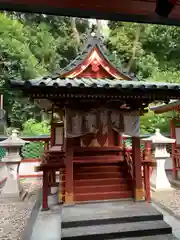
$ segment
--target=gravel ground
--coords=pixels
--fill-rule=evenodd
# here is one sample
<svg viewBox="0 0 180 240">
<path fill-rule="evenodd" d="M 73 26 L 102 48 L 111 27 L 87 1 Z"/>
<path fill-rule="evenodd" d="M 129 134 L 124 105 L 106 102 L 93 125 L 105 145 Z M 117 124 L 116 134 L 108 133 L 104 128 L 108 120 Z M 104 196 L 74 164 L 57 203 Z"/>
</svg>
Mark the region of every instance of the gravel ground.
<svg viewBox="0 0 180 240">
<path fill-rule="evenodd" d="M 27 201 L 21 201 L 17 198 L 9 197 L 7 198 L 0 196 L 0 240 L 19 240 L 20 236 L 23 231 L 28 218 L 29 218 L 33 207 L 35 202 L 35 198 L 32 198 Z"/>
<path fill-rule="evenodd" d="M 37 190 L 39 189 L 40 185 L 39 183 L 32 183 L 34 184 L 24 183 L 23 186 L 24 190 L 28 192 L 28 194 L 25 200 L 23 201 L 16 197 L 5 197 L 2 195 L 0 195 L 0 240 L 20 240 L 21 233 L 22 233 L 29 217 L 30 217 L 31 212 L 33 207 L 35 203 Z"/>
<path fill-rule="evenodd" d="M 152 194 L 152 199 L 156 201 L 158 204 L 158 202 L 163 205 L 163 206 L 171 211 L 179 218 L 180 218 L 180 189 L 173 189 L 172 191 L 170 190 L 171 191 L 154 192 Z"/>
</svg>

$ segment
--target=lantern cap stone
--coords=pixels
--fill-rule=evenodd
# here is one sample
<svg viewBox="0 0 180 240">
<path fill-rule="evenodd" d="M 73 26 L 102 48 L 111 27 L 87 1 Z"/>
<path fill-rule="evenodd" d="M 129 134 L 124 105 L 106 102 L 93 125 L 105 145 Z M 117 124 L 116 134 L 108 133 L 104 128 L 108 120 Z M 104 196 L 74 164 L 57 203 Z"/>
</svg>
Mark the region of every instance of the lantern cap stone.
<svg viewBox="0 0 180 240">
<path fill-rule="evenodd" d="M 160 133 L 160 129 L 156 129 L 155 134 L 147 138 L 141 139 L 144 141 L 151 141 L 152 143 L 159 144 L 175 143 L 176 139 L 174 139 L 168 138 L 164 136 Z"/>
<path fill-rule="evenodd" d="M 20 147 L 24 145 L 26 143 L 30 141 L 25 141 L 18 136 L 19 131 L 16 129 L 15 128 L 12 132 L 12 134 L 5 140 L 0 142 L 0 147 L 12 147 L 10 146 L 16 147 L 14 146 L 19 147 Z"/>
</svg>

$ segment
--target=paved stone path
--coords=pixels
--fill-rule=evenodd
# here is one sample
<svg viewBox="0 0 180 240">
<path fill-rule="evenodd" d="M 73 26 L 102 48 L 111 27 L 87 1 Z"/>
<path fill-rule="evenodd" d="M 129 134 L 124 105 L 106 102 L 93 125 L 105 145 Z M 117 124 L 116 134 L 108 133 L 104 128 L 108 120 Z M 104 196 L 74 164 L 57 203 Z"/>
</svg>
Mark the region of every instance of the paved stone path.
<svg viewBox="0 0 180 240">
<path fill-rule="evenodd" d="M 158 211 L 162 213 L 164 217 L 164 221 L 169 224 L 172 228 L 172 232 L 175 237 L 180 240 L 180 220 L 179 220 L 163 209 L 158 207 L 157 205 L 153 204 L 152 204 Z"/>
<path fill-rule="evenodd" d="M 33 198 L 32 198 L 28 201 L 23 202 L 18 199 L 19 198 L 8 197 L 4 197 L 0 194 L 0 240 L 20 240 L 20 236 L 22 232 L 23 231 L 28 218 L 30 217 L 31 211 L 34 205 L 34 203 L 35 199 Z"/>
<path fill-rule="evenodd" d="M 41 212 L 40 210 L 34 227 L 34 229 L 32 235 L 31 240 L 49 240 L 51 239 L 56 240 L 60 240 L 61 232 L 60 224 L 61 222 L 61 206 L 57 206 L 55 205 L 50 208 L 50 211 L 46 212 Z M 180 240 L 180 221 L 176 219 L 167 212 L 161 209 L 153 204 L 153 206 L 157 208 L 157 210 L 161 212 L 164 216 L 164 220 L 173 228 L 173 234 Z M 147 238 L 137 238 L 140 240 L 140 239 L 144 239 L 145 240 Z M 162 239 L 159 237 L 157 237 L 157 239 Z"/>
<path fill-rule="evenodd" d="M 51 207 L 49 211 L 45 212 L 39 211 L 34 227 L 31 238 L 31 240 L 61 240 L 61 206 L 55 206 L 55 205 Z"/>
</svg>

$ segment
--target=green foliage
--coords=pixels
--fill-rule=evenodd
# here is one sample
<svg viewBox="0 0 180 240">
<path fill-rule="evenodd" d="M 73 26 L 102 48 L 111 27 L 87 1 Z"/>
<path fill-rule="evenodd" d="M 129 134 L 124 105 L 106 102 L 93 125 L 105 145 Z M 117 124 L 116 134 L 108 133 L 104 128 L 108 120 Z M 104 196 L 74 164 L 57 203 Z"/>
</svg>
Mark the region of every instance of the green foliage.
<svg viewBox="0 0 180 240">
<path fill-rule="evenodd" d="M 131 57 L 132 55 L 132 51 L 134 39 L 136 31 L 136 29 L 139 25 L 138 24 L 130 23 L 121 23 L 118 25 L 119 24 L 116 25 L 117 27 L 113 29 L 110 33 L 109 40 L 109 47 L 111 50 L 112 51 L 116 51 L 116 53 L 123 63 L 127 63 Z M 144 52 L 142 48 L 142 44 L 139 42 L 138 41 L 137 48 L 137 54 L 136 58 L 139 57 L 143 56 Z M 111 28 L 111 24 L 110 22 L 110 26 Z"/>
<path fill-rule="evenodd" d="M 0 14 L 0 91 L 4 96 L 4 109 L 8 112 L 8 116 L 11 121 L 10 125 L 21 129 L 24 122 L 31 118 L 37 119 L 39 122 L 41 119 L 41 114 L 39 109 L 28 99 L 23 99 L 19 91 L 15 92 L 9 89 L 8 82 L 11 79 L 20 80 L 24 80 L 36 78 L 40 76 L 45 76 L 60 69 L 66 65 L 76 54 L 77 44 L 76 40 L 73 36 L 73 31 L 70 18 L 55 16 L 51 16 L 36 14 L 10 13 L 5 12 Z M 86 29 L 87 24 L 87 20 L 76 19 L 76 26 L 80 36 L 80 40 L 82 40 L 84 36 L 83 34 Z"/>
<path fill-rule="evenodd" d="M 136 73 L 139 79 L 146 81 L 164 82 L 168 82 L 172 83 L 175 82 L 180 83 L 180 66 L 179 62 L 180 54 L 180 28 L 178 27 L 170 26 L 152 25 L 132 23 L 118 23 L 110 22 L 109 26 L 111 30 L 108 44 L 111 49 L 116 52 L 117 55 L 116 58 L 121 60 L 121 64 L 127 69 L 133 56 L 133 63 L 130 70 Z M 141 117 L 141 130 L 142 134 L 149 133 L 153 133 L 155 128 L 160 128 L 162 132 L 169 132 L 169 121 L 173 114 L 174 113 L 169 113 L 158 115 L 154 115 L 153 112 L 150 112 L 145 115 Z M 139 30 L 140 32 L 139 37 L 138 34 Z"/>
<path fill-rule="evenodd" d="M 48 122 L 49 121 L 44 121 L 38 122 L 34 119 L 30 119 L 23 124 L 23 128 L 22 135 L 25 136 L 34 136 L 45 135 L 49 135 L 50 133 L 50 126 Z"/>
<path fill-rule="evenodd" d="M 40 156 L 44 151 L 44 143 L 42 142 L 31 142 L 29 143 L 24 145 L 21 150 L 22 156 L 24 159 L 33 158 L 39 158 Z"/>
<path fill-rule="evenodd" d="M 6 150 L 5 149 L 1 147 L 0 150 L 0 162 L 5 155 L 6 155 Z"/>
<path fill-rule="evenodd" d="M 141 134 L 145 134 L 154 133 L 155 129 L 159 128 L 160 130 L 161 128 L 161 132 L 166 133 L 168 133 L 170 130 L 170 119 L 173 117 L 171 111 L 170 113 L 160 114 L 155 114 L 151 111 L 149 111 L 149 112 L 140 118 L 141 128 Z"/>
<path fill-rule="evenodd" d="M 172 70 L 161 71 L 155 72 L 149 81 L 152 80 L 150 81 L 163 82 L 175 83 L 174 82 L 180 83 L 180 70 L 176 70 L 175 68 L 173 72 L 173 69 L 170 69 Z"/>
<path fill-rule="evenodd" d="M 136 47 L 135 62 L 134 60 L 133 70 L 144 79 L 155 80 L 159 81 L 163 80 L 164 76 L 160 77 L 160 75 L 166 75 L 168 79 L 173 79 L 173 81 L 178 81 L 177 77 L 179 73 L 175 76 L 175 72 L 179 72 L 180 70 L 179 60 L 180 54 L 180 31 L 179 27 L 170 26 L 152 25 L 132 23 L 115 23 L 111 22 L 109 25 L 111 29 L 110 35 L 109 42 L 111 49 L 115 50 L 121 59 L 121 60 L 126 66 L 131 57 L 132 57 L 133 45 L 137 35 L 137 30 L 140 29 L 140 35 L 137 42 Z"/>
<path fill-rule="evenodd" d="M 42 135 L 49 135 L 50 133 L 50 126 L 48 122 L 46 121 L 36 122 L 38 121 L 34 119 L 30 119 L 24 123 L 23 126 L 22 136 L 32 137 Z M 42 142 L 31 142 L 29 143 L 24 145 L 21 151 L 22 153 L 22 157 L 25 158 L 39 158 L 40 156 L 44 151 L 44 143 Z"/>
</svg>

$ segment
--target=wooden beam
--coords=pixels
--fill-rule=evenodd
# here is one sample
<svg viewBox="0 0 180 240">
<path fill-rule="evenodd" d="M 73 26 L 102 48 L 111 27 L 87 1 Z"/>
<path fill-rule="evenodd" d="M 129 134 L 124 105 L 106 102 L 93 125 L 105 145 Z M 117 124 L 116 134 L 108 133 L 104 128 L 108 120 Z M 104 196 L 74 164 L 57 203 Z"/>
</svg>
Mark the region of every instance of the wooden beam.
<svg viewBox="0 0 180 240">
<path fill-rule="evenodd" d="M 48 186 L 48 170 L 44 170 L 43 173 L 43 180 L 42 195 L 42 211 L 45 211 L 49 210 L 48 201 L 48 189 L 49 191 Z"/>
<path fill-rule="evenodd" d="M 73 204 L 74 200 L 74 194 L 73 185 L 74 187 L 73 178 L 73 148 L 68 146 L 68 143 L 67 145 L 66 152 L 65 167 L 65 203 L 70 205 Z"/>
<path fill-rule="evenodd" d="M 178 3 L 169 16 L 169 18 L 161 18 L 157 17 L 154 13 L 156 4 L 156 0 L 112 0 L 110 5 L 108 0 L 90 0 L 86 1 L 82 0 L 67 0 L 62 1 L 54 0 L 55 1 L 47 0 L 41 0 L 37 1 L 33 0 L 0 0 L 0 10 L 30 12 L 51 14 L 67 16 L 82 17 L 94 18 L 103 19 L 123 21 L 141 22 L 148 23 L 156 23 L 172 25 L 180 25 L 180 5 L 178 1 Z"/>
</svg>

